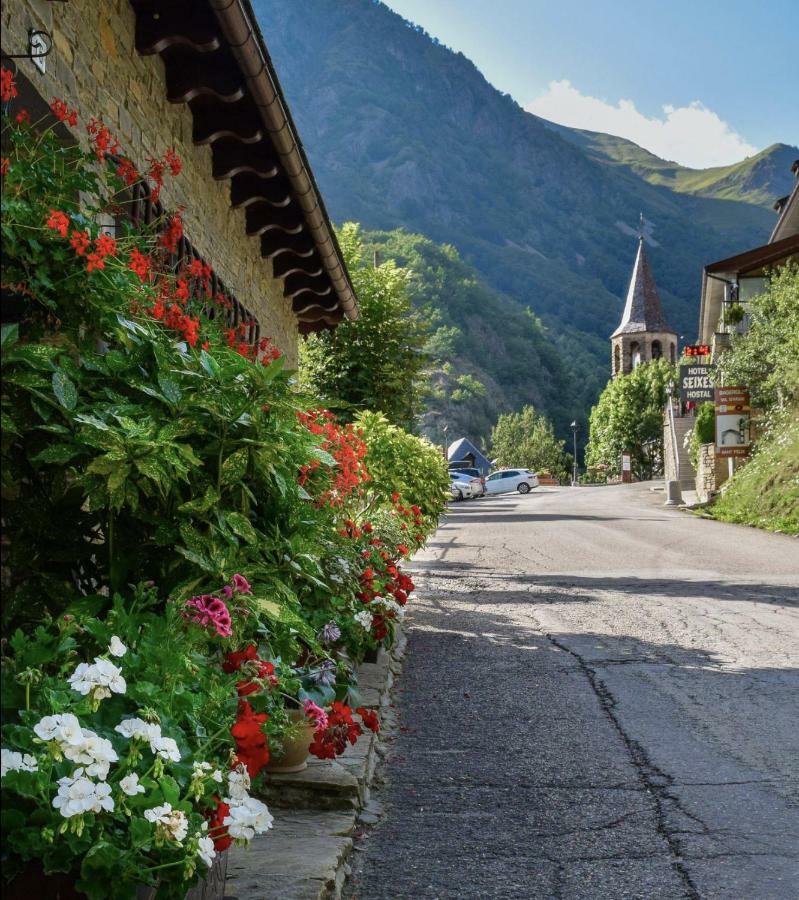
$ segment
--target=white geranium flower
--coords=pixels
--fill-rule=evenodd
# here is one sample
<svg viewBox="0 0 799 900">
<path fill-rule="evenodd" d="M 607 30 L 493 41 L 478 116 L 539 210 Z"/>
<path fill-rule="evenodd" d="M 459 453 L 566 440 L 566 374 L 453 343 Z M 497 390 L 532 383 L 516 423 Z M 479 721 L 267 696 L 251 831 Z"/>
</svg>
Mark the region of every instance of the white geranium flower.
<svg viewBox="0 0 799 900">
<path fill-rule="evenodd" d="M 213 839 L 206 836 L 199 837 L 198 848 L 198 855 L 201 859 L 209 868 L 213 865 L 213 861 L 216 855 L 216 852 Z"/>
<path fill-rule="evenodd" d="M 83 735 L 79 720 L 72 714 L 67 713 L 43 717 L 33 728 L 34 732 L 44 742 L 55 741 L 62 745 L 67 744 L 81 744 L 83 740 Z"/>
<path fill-rule="evenodd" d="M 99 813 L 104 810 L 113 811 L 114 807 L 114 802 L 110 795 L 111 787 L 105 782 L 96 783 L 85 777 L 83 768 L 78 768 L 72 776 L 59 779 L 58 783 L 59 787 L 58 793 L 51 803 L 66 818 L 90 812 Z"/>
<path fill-rule="evenodd" d="M 11 750 L 6 748 L 2 748 L 0 755 L 2 757 L 0 767 L 0 777 L 4 777 L 9 772 L 24 771 L 33 772 L 38 771 L 38 765 L 34 756 Z"/>
<path fill-rule="evenodd" d="M 157 737 L 151 738 L 150 745 L 152 752 L 156 754 L 163 759 L 174 762 L 180 761 L 181 757 L 176 741 L 172 738 L 161 736 L 160 733 Z"/>
<path fill-rule="evenodd" d="M 112 693 L 124 694 L 126 690 L 126 683 L 121 674 L 121 670 L 108 660 L 96 657 L 93 664 L 80 663 L 68 681 L 73 690 L 96 701 L 110 697 Z"/>
<path fill-rule="evenodd" d="M 265 804 L 254 798 L 249 796 L 240 801 L 233 798 L 225 798 L 224 802 L 230 806 L 230 813 L 223 820 L 223 825 L 227 826 L 229 835 L 235 839 L 250 841 L 255 835 L 264 833 L 273 826 L 273 818 Z"/>
<path fill-rule="evenodd" d="M 145 793 L 145 788 L 139 782 L 139 777 L 137 773 L 132 773 L 122 778 L 119 784 L 122 791 L 129 796 L 134 796 Z"/>
<path fill-rule="evenodd" d="M 248 796 L 248 792 L 251 785 L 251 780 L 244 764 L 240 764 L 228 774 L 228 792 L 230 797 L 236 801 L 244 800 Z"/>
<path fill-rule="evenodd" d="M 161 736 L 160 725 L 146 722 L 140 718 L 136 717 L 122 720 L 115 728 L 116 731 L 128 739 L 141 739 L 150 742 L 153 738 Z"/>
<path fill-rule="evenodd" d="M 156 824 L 166 836 L 180 843 L 185 838 L 188 831 L 188 821 L 186 815 L 182 811 L 174 810 L 169 802 L 159 806 L 157 806 L 144 811 L 144 817 L 149 821 Z"/>
<path fill-rule="evenodd" d="M 372 615 L 367 610 L 363 610 L 354 615 L 354 620 L 367 631 L 371 630 L 372 624 Z"/>
<path fill-rule="evenodd" d="M 202 780 L 207 777 L 218 783 L 222 783 L 223 779 L 222 771 L 214 768 L 209 762 L 201 761 L 203 762 L 194 762 L 192 775 L 193 779 Z"/>
<path fill-rule="evenodd" d="M 109 653 L 115 657 L 120 658 L 126 654 L 127 648 L 122 642 L 118 636 L 113 635 L 110 641 L 109 648 Z"/>
<path fill-rule="evenodd" d="M 118 761 L 118 756 L 110 741 L 87 729 L 82 729 L 83 742 L 79 744 L 66 744 L 61 747 L 65 757 L 70 760 L 85 766 L 86 775 L 96 777 L 104 781 L 107 777 L 111 763 Z"/>
</svg>

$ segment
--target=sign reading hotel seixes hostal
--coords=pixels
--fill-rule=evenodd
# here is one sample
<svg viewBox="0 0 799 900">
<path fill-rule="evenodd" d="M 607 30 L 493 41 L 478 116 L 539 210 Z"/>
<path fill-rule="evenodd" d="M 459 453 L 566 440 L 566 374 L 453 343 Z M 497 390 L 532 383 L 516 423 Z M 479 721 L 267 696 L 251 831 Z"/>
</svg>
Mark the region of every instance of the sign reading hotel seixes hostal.
<svg viewBox="0 0 799 900">
<path fill-rule="evenodd" d="M 711 376 L 714 366 L 710 364 L 688 364 L 680 366 L 680 399 L 682 403 L 692 402 L 699 403 L 714 400 L 714 388 L 711 382 Z"/>
</svg>

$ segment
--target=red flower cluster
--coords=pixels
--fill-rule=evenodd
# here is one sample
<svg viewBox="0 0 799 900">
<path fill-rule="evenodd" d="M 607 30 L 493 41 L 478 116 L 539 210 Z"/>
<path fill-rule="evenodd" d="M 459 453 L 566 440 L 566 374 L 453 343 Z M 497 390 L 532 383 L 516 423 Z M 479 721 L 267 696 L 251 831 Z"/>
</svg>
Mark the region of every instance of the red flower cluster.
<svg viewBox="0 0 799 900">
<path fill-rule="evenodd" d="M 238 758 L 245 766 L 251 778 L 255 778 L 270 759 L 266 736 L 261 728 L 268 720 L 268 715 L 264 713 L 255 713 L 249 703 L 245 700 L 240 700 L 237 715 L 236 721 L 231 728 L 231 733 L 236 743 L 236 753 Z"/>
<path fill-rule="evenodd" d="M 92 117 L 86 126 L 97 160 L 104 161 L 108 154 L 114 155 L 120 151 L 120 145 L 118 140 L 112 136 L 108 128 L 99 120 L 95 117 Z"/>
<path fill-rule="evenodd" d="M 30 115 L 27 109 L 23 108 L 15 115 L 15 120 L 17 124 L 30 124 L 31 120 Z"/>
<path fill-rule="evenodd" d="M 151 196 L 152 202 L 157 202 L 160 196 L 164 181 L 164 175 L 167 169 L 169 170 L 171 175 L 175 176 L 179 175 L 182 169 L 182 161 L 173 148 L 169 148 L 162 157 L 150 157 L 148 160 L 148 175 L 152 181 Z"/>
<path fill-rule="evenodd" d="M 424 542 L 426 536 L 418 530 L 424 527 L 424 520 L 422 511 L 420 507 L 416 505 L 408 507 L 403 504 L 400 495 L 394 491 L 391 497 L 395 512 L 398 517 L 404 520 L 401 524 L 401 528 L 404 532 L 409 530 L 409 525 L 411 521 L 417 530 L 413 538 L 420 544 Z M 402 554 L 407 556 L 407 550 Z"/>
<path fill-rule="evenodd" d="M 321 759 L 333 759 L 344 752 L 348 743 L 355 744 L 362 731 L 361 726 L 353 720 L 351 707 L 336 700 L 331 706 L 326 727 L 317 729 L 314 734 L 314 739 L 309 749 L 311 753 Z"/>
<path fill-rule="evenodd" d="M 87 271 L 91 272 L 95 269 L 105 269 L 105 264 L 104 260 L 108 256 L 115 256 L 117 251 L 117 243 L 115 239 L 105 234 L 101 234 L 95 241 L 95 251 L 87 254 Z"/>
<path fill-rule="evenodd" d="M 10 157 L 2 157 L 0 160 L 0 175 L 4 176 L 8 174 L 9 169 L 10 165 Z"/>
<path fill-rule="evenodd" d="M 63 212 L 51 209 L 49 216 L 46 222 L 46 226 L 51 230 L 57 231 L 61 237 L 66 238 L 70 222 L 68 216 Z"/>
<path fill-rule="evenodd" d="M 150 256 L 142 254 L 138 249 L 134 248 L 130 253 L 129 267 L 139 278 L 143 282 L 149 279 L 152 267 L 152 260 Z"/>
<path fill-rule="evenodd" d="M 135 184 L 139 181 L 141 176 L 131 161 L 124 157 L 120 162 L 116 170 L 116 174 L 124 181 L 127 186 L 131 186 Z"/>
<path fill-rule="evenodd" d="M 72 127 L 77 126 L 78 120 L 77 110 L 69 108 L 65 102 L 58 98 L 54 98 L 50 106 L 52 113 L 60 122 L 65 122 Z"/>
<path fill-rule="evenodd" d="M 380 728 L 379 720 L 375 712 L 362 707 L 356 708 L 356 712 L 360 715 L 364 725 L 374 733 L 379 732 Z"/>
<path fill-rule="evenodd" d="M 267 366 L 272 362 L 278 359 L 282 355 L 280 351 L 272 342 L 271 337 L 262 337 L 258 343 L 257 352 L 258 357 L 262 365 Z"/>
<path fill-rule="evenodd" d="M 10 102 L 18 93 L 14 80 L 13 73 L 8 69 L 3 66 L 0 69 L 0 100 L 5 103 Z"/>
<path fill-rule="evenodd" d="M 338 465 L 330 485 L 325 486 L 317 500 L 317 505 L 340 506 L 359 485 L 370 478 L 364 459 L 367 451 L 366 445 L 351 424 L 340 426 L 330 411 L 322 409 L 305 413 L 297 412 L 297 418 L 310 432 L 323 438 L 319 447 L 332 455 Z M 300 468 L 299 481 L 302 486 L 307 482 L 310 470 L 320 468 L 312 464 Z"/>
<path fill-rule="evenodd" d="M 237 692 L 240 697 L 248 696 L 261 690 L 261 686 L 258 681 L 268 680 L 273 686 L 277 684 L 277 679 L 274 675 L 275 668 L 273 663 L 259 659 L 255 644 L 250 644 L 242 651 L 237 651 L 228 653 L 223 664 L 223 670 L 227 673 L 240 672 L 248 678 L 237 683 Z"/>
<path fill-rule="evenodd" d="M 160 245 L 164 247 L 169 252 L 174 254 L 177 250 L 177 245 L 183 235 L 183 225 L 180 213 L 175 213 L 170 219 L 165 230 L 162 233 L 159 240 Z"/>
<path fill-rule="evenodd" d="M 221 853 L 228 849 L 233 843 L 233 839 L 228 832 L 227 826 L 224 825 L 224 820 L 230 813 L 230 807 L 217 796 L 213 798 L 216 805 L 212 812 L 208 816 L 208 835 L 213 839 L 215 848 L 217 852 Z"/>
<path fill-rule="evenodd" d="M 70 244 L 78 256 L 84 256 L 91 243 L 90 237 L 88 231 L 81 231 L 73 230 L 71 235 Z"/>
</svg>

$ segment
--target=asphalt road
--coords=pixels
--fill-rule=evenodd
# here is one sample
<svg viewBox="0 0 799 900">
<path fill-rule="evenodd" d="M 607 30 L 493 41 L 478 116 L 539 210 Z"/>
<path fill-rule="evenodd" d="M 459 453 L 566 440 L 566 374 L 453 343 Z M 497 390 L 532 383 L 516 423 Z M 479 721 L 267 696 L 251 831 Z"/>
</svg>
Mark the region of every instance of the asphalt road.
<svg viewBox="0 0 799 900">
<path fill-rule="evenodd" d="M 539 491 L 525 497 L 508 495 L 454 505 L 426 551 L 413 560 L 419 596 L 406 621 L 409 647 L 395 702 L 400 725 L 383 771 L 387 782 L 378 794 L 386 817 L 359 842 L 350 898 L 520 898 L 794 900 L 799 897 L 799 541 L 702 519 L 662 506 L 663 496 L 633 485 Z"/>
</svg>

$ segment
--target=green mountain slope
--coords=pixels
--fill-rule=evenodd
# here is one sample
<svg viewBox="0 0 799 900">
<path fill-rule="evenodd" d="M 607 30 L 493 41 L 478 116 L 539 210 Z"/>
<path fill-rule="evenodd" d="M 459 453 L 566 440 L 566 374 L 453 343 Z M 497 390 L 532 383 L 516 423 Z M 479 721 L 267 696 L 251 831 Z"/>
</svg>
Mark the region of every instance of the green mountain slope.
<svg viewBox="0 0 799 900">
<path fill-rule="evenodd" d="M 703 169 L 691 169 L 658 157 L 631 141 L 612 135 L 570 128 L 547 122 L 547 126 L 565 139 L 587 151 L 589 155 L 598 160 L 626 168 L 651 184 L 664 186 L 675 192 L 717 199 L 739 201 L 771 209 L 776 199 L 790 192 L 792 185 L 790 166 L 799 154 L 799 148 L 784 144 L 775 144 L 733 165 Z"/>
<path fill-rule="evenodd" d="M 453 53 L 374 0 L 255 0 L 254 6 L 330 212 L 336 220 L 355 219 L 371 230 L 406 229 L 454 246 L 492 289 L 518 306 L 531 308 L 547 325 L 552 345 L 558 347 L 572 380 L 565 386 L 553 369 L 553 394 L 565 398 L 559 424 L 573 415 L 585 415 L 609 373 L 609 335 L 619 319 L 635 251 L 635 236 L 640 212 L 646 217 L 650 256 L 666 311 L 673 325 L 690 340 L 695 335 L 701 265 L 766 239 L 774 223 L 774 213 L 746 201 L 679 193 L 662 184 L 651 184 L 630 167 L 615 165 L 553 131 L 549 124 L 523 111 L 511 98 L 496 91 L 464 55 Z M 522 351 L 508 365 L 521 364 Z M 535 385 L 528 381 L 523 388 L 532 394 Z"/>
</svg>

